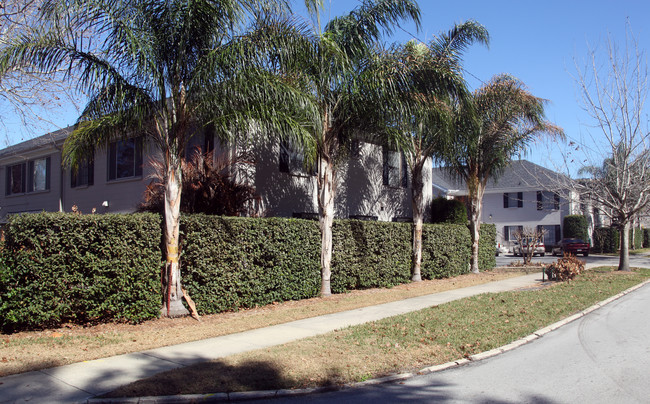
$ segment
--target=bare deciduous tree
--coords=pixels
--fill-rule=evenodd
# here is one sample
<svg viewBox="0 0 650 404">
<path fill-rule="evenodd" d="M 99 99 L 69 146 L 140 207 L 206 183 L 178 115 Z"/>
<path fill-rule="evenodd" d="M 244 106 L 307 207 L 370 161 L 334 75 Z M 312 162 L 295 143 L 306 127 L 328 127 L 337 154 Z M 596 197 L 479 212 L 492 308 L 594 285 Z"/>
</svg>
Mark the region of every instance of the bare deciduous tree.
<svg viewBox="0 0 650 404">
<path fill-rule="evenodd" d="M 536 247 L 542 243 L 547 232 L 543 228 L 537 227 L 536 228 L 530 227 L 524 227 L 523 229 L 515 231 L 513 235 L 519 246 L 521 255 L 525 265 L 530 264 L 533 256 L 536 252 Z"/>
<path fill-rule="evenodd" d="M 22 65 L 13 68 L 0 78 L 0 132 L 4 132 L 6 144 L 10 142 L 7 125 L 10 120 L 18 122 L 29 131 L 36 132 L 52 126 L 51 113 L 67 108 L 71 105 L 76 106 L 80 95 L 74 92 L 69 82 L 63 81 L 63 74 L 56 71 L 46 73 L 31 65 Z M 35 29 L 41 25 L 38 14 L 43 5 L 43 0 L 3 0 L 0 4 L 0 50 L 13 40 L 19 37 L 32 35 Z"/>
<path fill-rule="evenodd" d="M 588 200 L 610 219 L 621 230 L 619 270 L 629 271 L 629 232 L 632 221 L 650 206 L 650 159 L 648 123 L 646 103 L 648 92 L 648 79 L 647 64 L 644 53 L 639 47 L 628 24 L 626 31 L 626 39 L 621 49 L 609 36 L 603 53 L 591 49 L 585 68 L 581 68 L 577 62 L 575 80 L 580 91 L 582 106 L 591 118 L 593 130 L 590 148 L 582 148 L 592 151 L 587 160 L 590 164 L 583 167 L 580 172 L 586 179 L 576 183 L 575 188 L 584 200 Z"/>
</svg>

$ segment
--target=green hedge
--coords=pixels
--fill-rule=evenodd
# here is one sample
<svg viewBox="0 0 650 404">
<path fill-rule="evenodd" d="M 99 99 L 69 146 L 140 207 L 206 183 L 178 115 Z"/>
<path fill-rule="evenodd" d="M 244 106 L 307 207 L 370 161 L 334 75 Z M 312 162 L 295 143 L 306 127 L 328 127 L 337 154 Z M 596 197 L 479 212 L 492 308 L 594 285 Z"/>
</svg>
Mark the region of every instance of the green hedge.
<svg viewBox="0 0 650 404">
<path fill-rule="evenodd" d="M 66 322 L 84 323 L 114 320 L 136 322 L 157 316 L 161 305 L 160 283 L 159 276 L 161 268 L 161 221 L 158 215 L 79 215 L 55 213 L 13 215 L 6 226 L 4 247 L 0 253 L 0 326 L 5 330 L 59 325 Z"/>
<path fill-rule="evenodd" d="M 588 222 L 586 216 L 580 215 L 568 215 L 564 217 L 563 224 L 563 238 L 576 238 L 581 239 L 586 241 L 589 239 L 588 226 Z"/>
<path fill-rule="evenodd" d="M 644 227 L 643 232 L 643 248 L 650 248 L 650 229 L 645 229 Z"/>
<path fill-rule="evenodd" d="M 320 288 L 320 235 L 317 222 L 308 220 L 275 218 L 262 219 L 236 218 L 194 215 L 182 217 L 182 250 L 183 282 L 195 302 L 200 313 L 206 314 L 268 304 L 275 301 L 309 298 L 317 295 Z M 349 220 L 335 220 L 333 227 L 333 248 L 331 286 L 334 293 L 342 293 L 350 290 L 393 286 L 410 281 L 412 224 Z M 470 252 L 468 228 L 460 225 L 425 225 L 423 232 L 423 254 L 422 275 L 424 279 L 449 277 L 467 272 Z M 481 266 L 487 269 L 494 266 L 494 239 L 496 232 L 492 225 L 481 231 L 485 235 Z"/>
<path fill-rule="evenodd" d="M 479 270 L 488 270 L 494 268 L 496 265 L 495 249 L 496 243 L 496 225 L 484 223 L 485 224 L 481 224 L 479 240 Z"/>
<path fill-rule="evenodd" d="M 448 199 L 443 197 L 439 197 L 432 200 L 431 205 L 431 211 L 432 223 L 440 223 L 461 224 L 466 225 L 468 221 L 467 209 L 464 203 L 456 199 Z"/>
<path fill-rule="evenodd" d="M 14 216 L 7 225 L 5 246 L 0 253 L 0 324 L 4 330 L 53 326 L 66 322 L 83 323 L 105 321 L 141 321 L 158 315 L 161 300 L 159 275 L 162 267 L 160 217 L 152 214 L 114 215 L 81 215 L 44 213 Z M 201 215 L 183 215 L 181 222 L 181 265 L 183 282 L 201 315 L 268 304 L 277 301 L 302 299 L 316 296 L 320 288 L 320 232 L 316 221 L 279 218 L 252 219 Z M 392 286 L 410 281 L 412 224 L 348 220 L 336 220 L 333 229 L 332 288 L 336 294 L 355 289 Z M 442 278 L 465 273 L 469 270 L 470 245 L 469 231 L 465 225 L 425 225 L 423 231 L 423 252 L 422 275 L 424 279 Z M 492 225 L 481 225 L 480 268 L 487 269 L 494 267 L 494 242 L 497 229 Z"/>
<path fill-rule="evenodd" d="M 618 252 L 620 241 L 620 237 L 618 229 L 611 227 L 600 227 L 595 229 L 594 228 L 593 237 L 593 251 L 599 253 L 614 253 Z"/>
<path fill-rule="evenodd" d="M 320 256 L 318 222 L 296 219 L 269 218 L 259 219 L 211 216 L 199 214 L 181 216 L 181 265 L 183 282 L 201 314 L 207 314 L 272 303 L 270 302 L 313 297 L 318 293 L 320 285 Z"/>
<path fill-rule="evenodd" d="M 331 287 L 333 293 L 341 293 L 349 290 L 379 287 L 389 287 L 410 281 L 412 237 L 412 223 L 392 223 L 373 221 L 347 220 L 336 220 L 333 226 L 333 243 Z M 429 226 L 425 224 L 423 233 L 427 232 Z"/>
</svg>

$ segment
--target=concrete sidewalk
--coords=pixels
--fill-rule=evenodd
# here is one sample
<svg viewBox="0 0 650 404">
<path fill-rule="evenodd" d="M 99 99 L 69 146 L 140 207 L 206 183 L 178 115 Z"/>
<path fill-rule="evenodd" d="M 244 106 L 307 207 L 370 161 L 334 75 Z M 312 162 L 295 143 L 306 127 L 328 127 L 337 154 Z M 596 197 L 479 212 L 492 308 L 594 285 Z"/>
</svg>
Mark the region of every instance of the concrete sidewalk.
<svg viewBox="0 0 650 404">
<path fill-rule="evenodd" d="M 419 310 L 451 301 L 484 293 L 505 291 L 534 286 L 541 282 L 541 271 L 504 280 L 368 307 L 295 321 L 288 323 L 214 338 L 74 364 L 0 378 L 0 403 L 24 402 L 47 403 L 59 403 L 82 402 L 97 395 L 111 391 L 118 387 L 153 375 L 160 372 L 244 352 L 281 344 L 347 327 Z"/>
</svg>

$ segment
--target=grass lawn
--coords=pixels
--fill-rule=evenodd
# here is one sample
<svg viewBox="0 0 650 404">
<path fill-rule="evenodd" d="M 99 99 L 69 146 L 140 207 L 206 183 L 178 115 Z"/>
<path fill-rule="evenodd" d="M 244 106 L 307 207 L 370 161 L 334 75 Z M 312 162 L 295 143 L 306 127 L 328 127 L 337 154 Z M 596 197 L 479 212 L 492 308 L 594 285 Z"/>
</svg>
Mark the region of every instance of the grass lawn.
<svg viewBox="0 0 650 404">
<path fill-rule="evenodd" d="M 109 397 L 167 395 L 298 388 L 346 384 L 443 363 L 507 344 L 620 292 L 650 277 L 650 268 L 624 274 L 602 267 L 588 271 L 570 282 L 554 284 L 546 288 L 481 295 L 452 302 L 413 313 L 394 317 L 271 348 L 246 353 L 159 374 L 123 387 L 106 396 Z"/>
</svg>

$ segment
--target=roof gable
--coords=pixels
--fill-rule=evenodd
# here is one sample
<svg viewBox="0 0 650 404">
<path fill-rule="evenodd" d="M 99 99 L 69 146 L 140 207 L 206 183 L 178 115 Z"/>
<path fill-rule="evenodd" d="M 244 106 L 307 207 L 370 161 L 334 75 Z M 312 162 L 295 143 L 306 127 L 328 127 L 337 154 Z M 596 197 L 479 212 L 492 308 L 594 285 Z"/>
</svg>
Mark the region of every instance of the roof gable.
<svg viewBox="0 0 650 404">
<path fill-rule="evenodd" d="M 4 149 L 0 150 L 0 159 L 15 157 L 20 156 L 39 149 L 44 149 L 50 147 L 56 147 L 61 145 L 72 131 L 75 127 L 71 126 L 22 142 L 11 146 Z"/>
<path fill-rule="evenodd" d="M 496 180 L 492 179 L 487 181 L 485 193 L 499 192 L 515 189 L 521 190 L 530 189 L 544 189 L 548 190 L 558 188 L 558 184 L 567 183 L 567 177 L 554 171 L 538 165 L 526 160 L 513 160 L 511 163 Z M 453 176 L 443 167 L 433 167 L 432 179 L 434 186 L 446 193 L 461 195 L 467 194 L 465 182 Z"/>
</svg>

